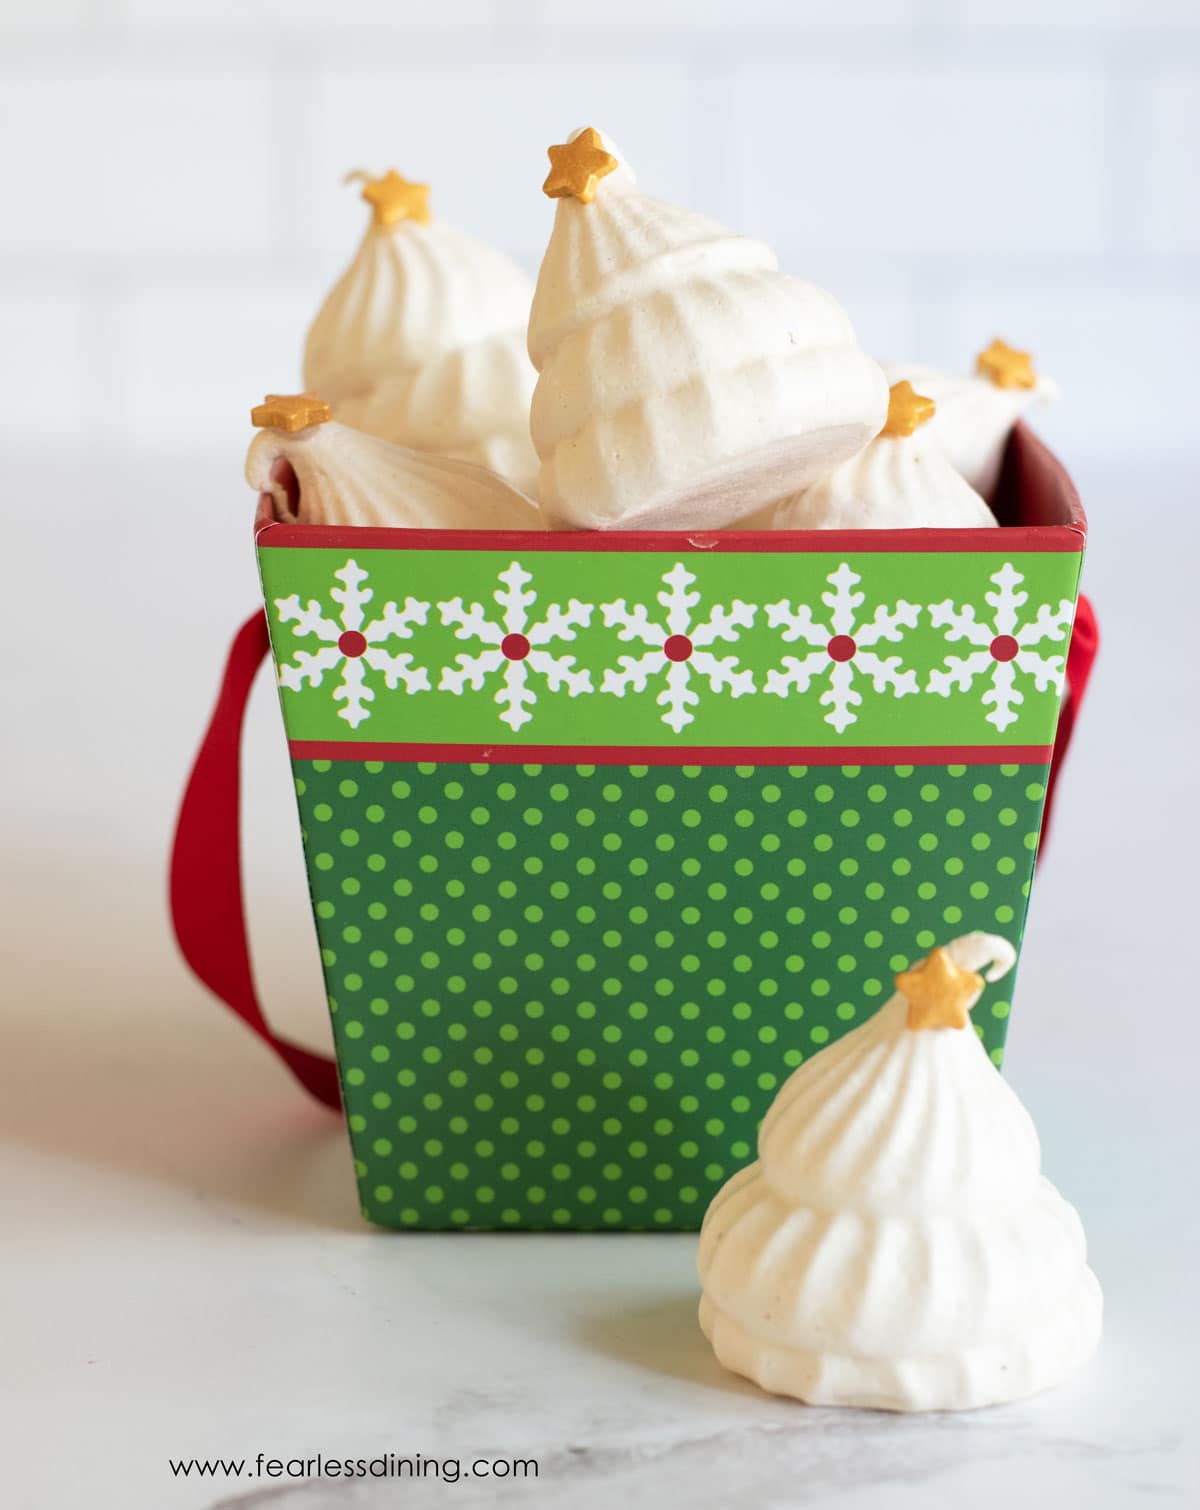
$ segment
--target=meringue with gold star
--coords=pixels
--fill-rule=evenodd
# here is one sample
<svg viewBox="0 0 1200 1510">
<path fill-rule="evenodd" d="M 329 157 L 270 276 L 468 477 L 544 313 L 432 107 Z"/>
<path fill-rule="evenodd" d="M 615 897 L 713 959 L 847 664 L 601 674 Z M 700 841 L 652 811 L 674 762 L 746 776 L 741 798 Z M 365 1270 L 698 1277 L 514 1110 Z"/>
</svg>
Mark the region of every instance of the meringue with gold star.
<svg viewBox="0 0 1200 1510">
<path fill-rule="evenodd" d="M 1101 1335 L 1102 1299 L 1078 1215 L 1041 1172 L 1040 1142 L 1030 1116 L 989 1058 L 969 1018 L 985 986 L 1011 970 L 1016 952 L 1003 938 L 977 932 L 954 940 L 896 976 L 896 994 L 863 1024 L 801 1065 L 788 1079 L 760 1126 L 758 1159 L 727 1182 L 707 1210 L 699 1241 L 700 1322 L 722 1365 L 769 1390 L 814 1404 L 905 1411 L 964 1410 L 1018 1399 L 1051 1387 L 1092 1356 Z"/>
<path fill-rule="evenodd" d="M 937 410 L 928 432 L 957 471 L 990 503 L 995 498 L 1004 452 L 1013 426 L 1034 403 L 1051 403 L 1059 396 L 1055 381 L 1036 372 L 1031 354 L 995 339 L 977 355 L 974 375 L 958 375 L 904 362 L 884 362 L 889 384 L 906 379 L 935 402 Z"/>
<path fill-rule="evenodd" d="M 311 393 L 286 396 L 272 395 L 252 410 L 252 421 L 259 431 L 250 444 L 245 469 L 247 481 L 258 494 L 270 496 L 272 517 L 282 523 L 442 529 L 539 530 L 545 527 L 536 504 L 489 469 L 444 456 L 398 446 L 331 419 L 328 405 Z"/>
<path fill-rule="evenodd" d="M 861 451 L 805 491 L 783 503 L 767 517 L 755 522 L 758 527 L 777 529 L 903 529 L 925 527 L 947 528 L 996 526 L 997 522 L 988 505 L 928 438 L 936 420 L 936 402 L 905 380 L 891 386 L 887 418 L 880 434 Z"/>
<path fill-rule="evenodd" d="M 524 346 L 532 288 L 524 273 L 507 258 L 431 215 L 428 188 L 391 171 L 378 178 L 365 177 L 361 193 L 373 213 L 356 255 L 326 299 L 308 333 L 304 359 L 304 384 L 330 401 L 336 419 L 393 442 L 490 466 L 520 487 L 530 488 L 538 465 L 529 436 L 528 410 L 535 377 Z"/>
<path fill-rule="evenodd" d="M 556 202 L 554 226 L 539 274 L 529 322 L 529 353 L 538 372 L 530 424 L 540 463 L 538 494 L 555 528 L 711 528 L 723 526 L 793 494 L 860 450 L 882 426 L 888 401 L 882 369 L 858 347 L 849 319 L 832 297 L 814 285 L 782 274 L 772 249 L 699 215 L 645 196 L 616 146 L 590 126 L 549 150 L 550 170 L 543 189 Z"/>
</svg>

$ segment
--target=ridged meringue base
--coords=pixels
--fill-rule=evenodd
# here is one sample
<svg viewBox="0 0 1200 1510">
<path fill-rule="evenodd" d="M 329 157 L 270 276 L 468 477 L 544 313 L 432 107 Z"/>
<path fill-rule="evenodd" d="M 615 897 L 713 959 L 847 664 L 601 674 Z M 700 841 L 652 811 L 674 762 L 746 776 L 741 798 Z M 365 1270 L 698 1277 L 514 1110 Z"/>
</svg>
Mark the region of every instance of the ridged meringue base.
<svg viewBox="0 0 1200 1510">
<path fill-rule="evenodd" d="M 1102 1318 L 1102 1296 L 1096 1277 L 1085 1267 L 1077 1291 L 1065 1305 L 1036 1328 L 1004 1342 L 948 1355 L 874 1358 L 782 1346 L 752 1335 L 745 1327 L 720 1311 L 706 1294 L 700 1301 L 699 1322 L 722 1365 L 774 1394 L 790 1396 L 812 1405 L 917 1412 L 967 1410 L 1019 1400 L 1049 1388 L 1087 1361 L 1098 1345 Z"/>
</svg>

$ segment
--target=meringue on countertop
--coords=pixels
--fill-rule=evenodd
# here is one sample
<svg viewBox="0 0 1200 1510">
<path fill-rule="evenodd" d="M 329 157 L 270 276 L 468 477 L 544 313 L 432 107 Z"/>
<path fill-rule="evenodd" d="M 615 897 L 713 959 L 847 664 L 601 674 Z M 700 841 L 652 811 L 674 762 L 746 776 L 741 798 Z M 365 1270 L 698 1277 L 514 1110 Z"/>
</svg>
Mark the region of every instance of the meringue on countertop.
<svg viewBox="0 0 1200 1510">
<path fill-rule="evenodd" d="M 531 486 L 538 466 L 529 436 L 528 410 L 535 377 L 524 346 L 532 287 L 524 273 L 505 256 L 429 215 L 426 186 L 410 183 L 392 171 L 378 179 L 367 179 L 362 192 L 374 213 L 355 257 L 324 302 L 308 334 L 304 360 L 305 386 L 331 401 L 335 418 L 397 443 L 490 465 L 524 488 Z"/>
<path fill-rule="evenodd" d="M 975 375 L 952 374 L 906 362 L 883 363 L 889 384 L 905 379 L 936 402 L 937 412 L 928 430 L 952 465 L 984 499 L 993 500 L 1008 437 L 1017 420 L 1035 403 L 1050 403 L 1058 397 L 1058 388 L 1052 379 L 1036 374 L 1030 355 L 996 340 L 977 356 Z"/>
<path fill-rule="evenodd" d="M 985 502 L 944 456 L 937 444 L 926 441 L 935 423 L 935 403 L 903 380 L 890 389 L 888 416 L 882 432 L 861 451 L 811 487 L 781 505 L 766 518 L 746 526 L 775 529 L 892 529 L 994 526 L 998 523 Z"/>
<path fill-rule="evenodd" d="M 858 347 L 849 320 L 835 300 L 817 286 L 779 273 L 776 255 L 763 243 L 733 234 L 711 219 L 646 197 L 614 144 L 589 127 L 550 152 L 552 167 L 544 189 L 557 203 L 554 226 L 538 278 L 529 325 L 529 353 L 539 374 L 531 413 L 532 436 L 541 462 L 538 493 L 555 527 L 718 527 L 787 496 L 858 451 L 883 424 L 888 392 L 880 367 Z"/>
<path fill-rule="evenodd" d="M 544 523 L 535 503 L 487 469 L 458 460 L 399 446 L 326 418 L 330 408 L 307 395 L 272 398 L 253 412 L 259 430 L 248 449 L 246 479 L 255 491 L 272 495 L 276 520 L 287 523 L 454 529 L 544 529 Z"/>
<path fill-rule="evenodd" d="M 801 1065 L 786 1082 L 759 1130 L 759 1159 L 726 1183 L 706 1213 L 700 1240 L 701 1324 L 722 1364 L 767 1389 L 813 1403 L 912 1411 L 967 1409 L 1019 1398 L 1047 1388 L 1090 1357 L 1100 1337 L 1102 1302 L 1078 1216 L 1041 1173 L 1039 1141 L 1032 1120 L 986 1053 L 967 1016 L 985 983 L 974 971 L 995 960 L 987 979 L 1006 973 L 1016 957 L 1006 940 L 973 933 L 897 977 L 897 992 L 873 1017 Z"/>
</svg>

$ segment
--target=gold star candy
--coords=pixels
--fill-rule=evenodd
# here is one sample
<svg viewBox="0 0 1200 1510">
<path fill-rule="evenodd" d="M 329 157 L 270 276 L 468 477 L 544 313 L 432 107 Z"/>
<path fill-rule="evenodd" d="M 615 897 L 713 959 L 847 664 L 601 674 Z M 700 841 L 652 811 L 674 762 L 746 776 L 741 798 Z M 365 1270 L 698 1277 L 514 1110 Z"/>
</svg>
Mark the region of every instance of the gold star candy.
<svg viewBox="0 0 1200 1510">
<path fill-rule="evenodd" d="M 431 219 L 428 203 L 429 185 L 407 181 L 393 169 L 389 169 L 382 177 L 374 179 L 361 175 L 364 179 L 361 198 L 372 206 L 374 226 L 386 228 L 407 219 L 422 224 L 429 224 Z"/>
<path fill-rule="evenodd" d="M 294 395 L 267 394 L 264 402 L 251 410 L 251 422 L 255 427 L 280 429 L 289 432 L 294 432 L 328 421 L 331 417 L 330 405 L 310 392 Z"/>
<path fill-rule="evenodd" d="M 585 204 L 591 203 L 595 196 L 598 181 L 615 170 L 619 161 L 604 149 L 599 131 L 588 126 L 572 142 L 547 148 L 552 168 L 543 185 L 543 192 L 550 198 L 575 197 Z"/>
<path fill-rule="evenodd" d="M 910 382 L 906 380 L 897 383 L 890 388 L 887 416 L 881 433 L 888 436 L 899 437 L 911 436 L 915 430 L 933 418 L 937 408 L 934 400 L 915 392 Z"/>
<path fill-rule="evenodd" d="M 1033 389 L 1037 381 L 1030 353 L 1012 348 L 997 338 L 983 351 L 978 354 L 976 361 L 976 373 L 987 378 L 996 386 L 1005 389 Z"/>
<path fill-rule="evenodd" d="M 983 989 L 984 981 L 980 974 L 959 968 L 944 947 L 934 949 L 922 962 L 895 976 L 895 986 L 909 1002 L 907 1026 L 912 1030 L 942 1027 L 961 1029 L 969 1024 L 969 1006 Z"/>
</svg>

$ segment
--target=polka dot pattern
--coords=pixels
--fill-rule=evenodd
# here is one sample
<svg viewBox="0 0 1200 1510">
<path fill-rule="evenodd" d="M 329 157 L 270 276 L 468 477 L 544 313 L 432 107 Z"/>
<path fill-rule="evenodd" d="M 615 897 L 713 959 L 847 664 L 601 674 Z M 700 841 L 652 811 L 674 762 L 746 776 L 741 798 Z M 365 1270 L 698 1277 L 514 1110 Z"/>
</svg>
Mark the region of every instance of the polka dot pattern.
<svg viewBox="0 0 1200 1510">
<path fill-rule="evenodd" d="M 618 767 L 299 761 L 294 766 L 323 964 L 363 1207 L 371 1221 L 396 1227 L 696 1228 L 716 1187 L 753 1156 L 757 1124 L 788 1072 L 886 1001 L 894 974 L 937 943 L 973 928 L 998 932 L 1020 943 L 1044 794 L 1045 767 Z M 987 990 L 973 1017 L 992 1059 L 1001 1062 L 1012 977 Z"/>
</svg>

